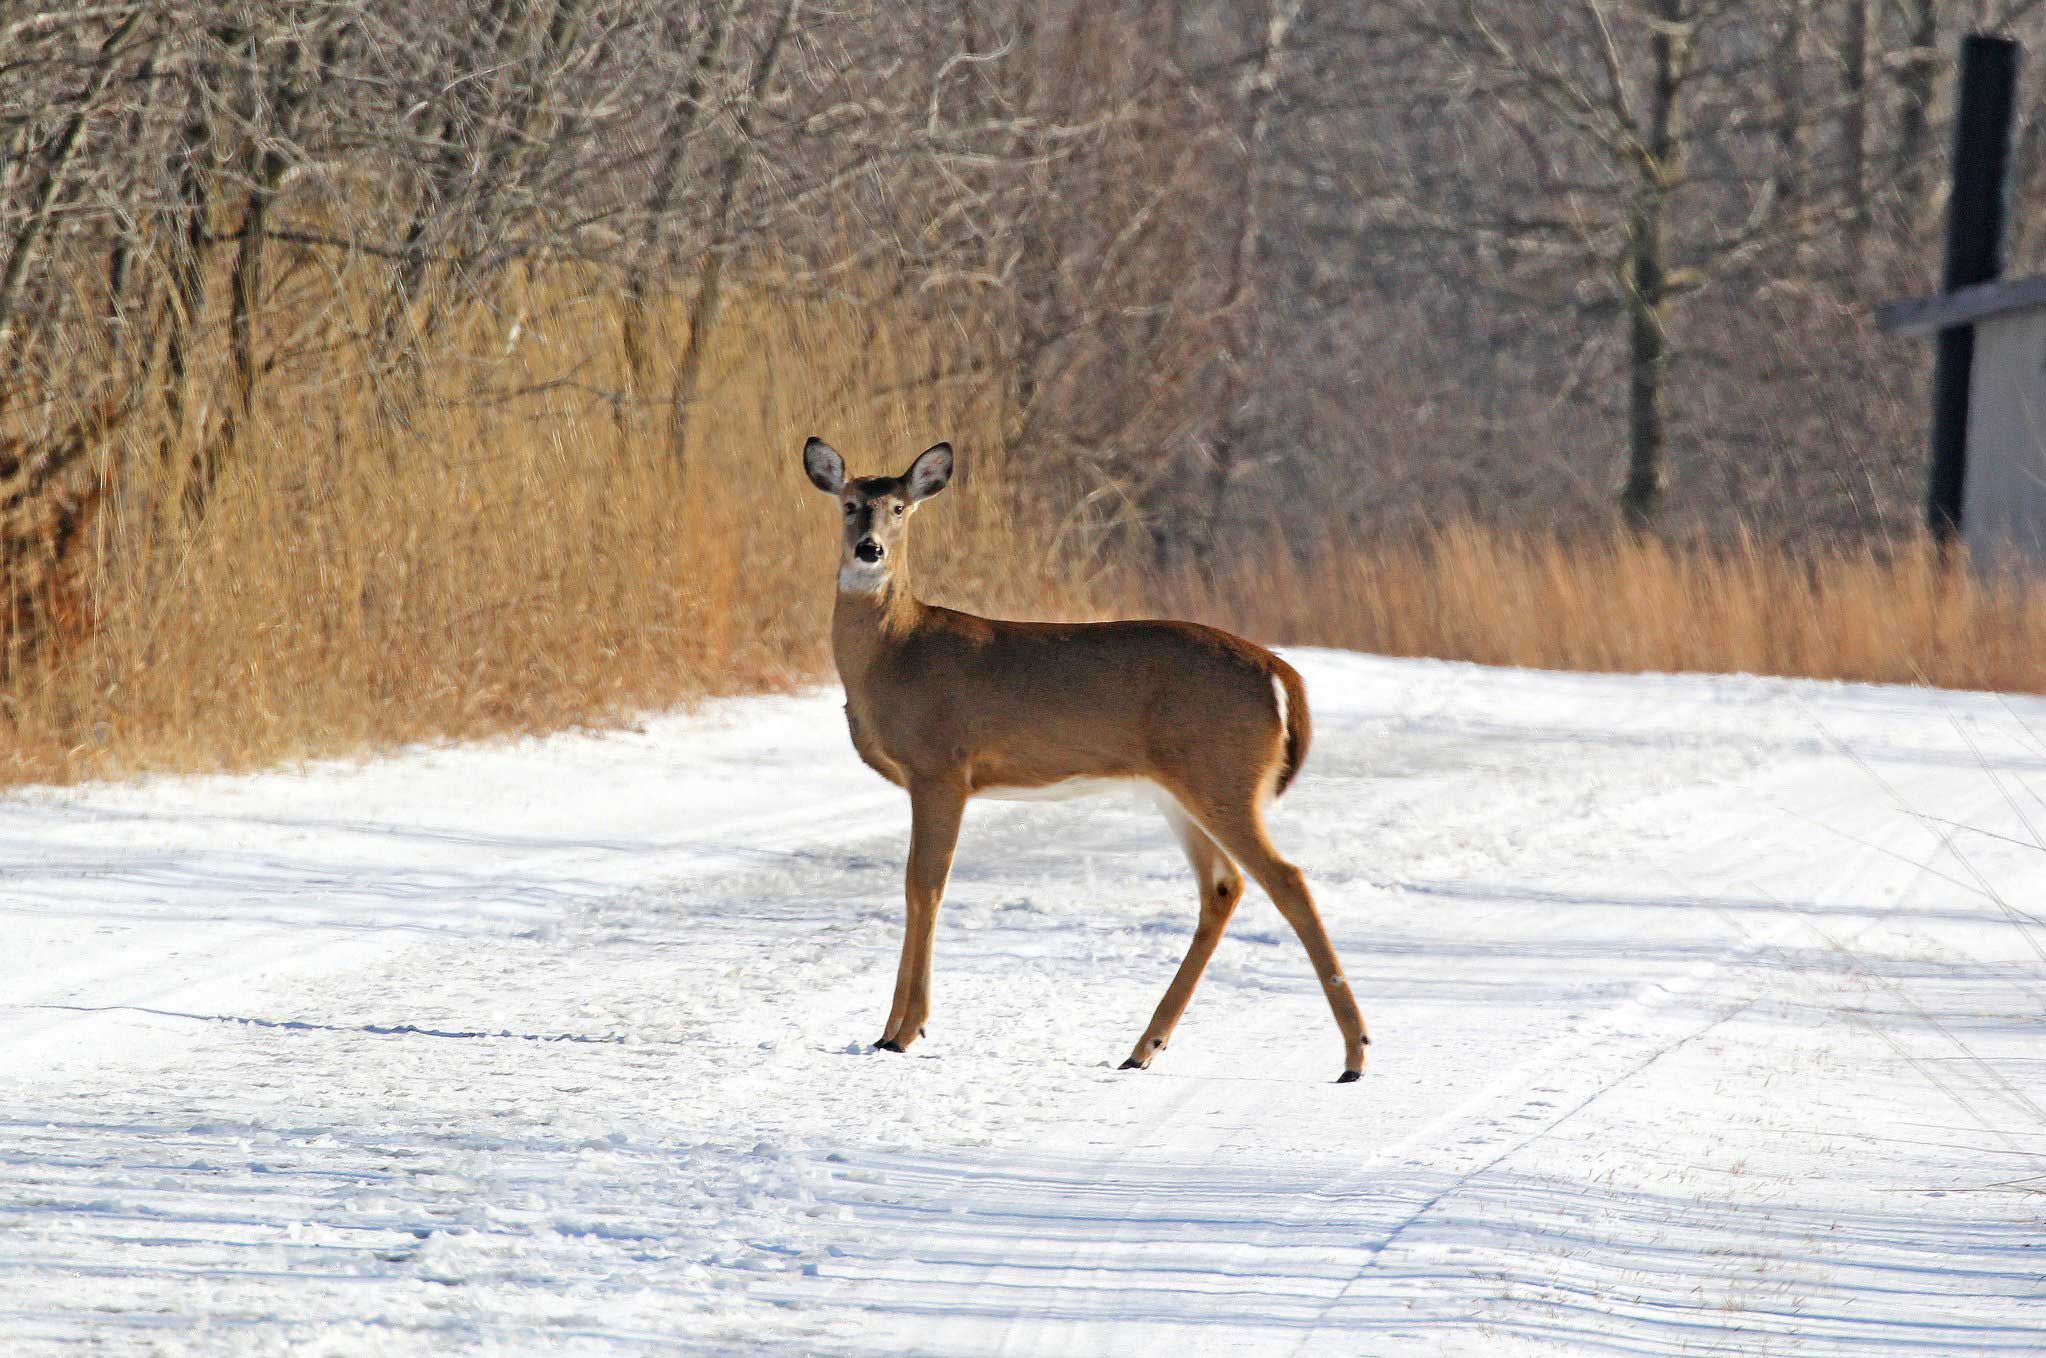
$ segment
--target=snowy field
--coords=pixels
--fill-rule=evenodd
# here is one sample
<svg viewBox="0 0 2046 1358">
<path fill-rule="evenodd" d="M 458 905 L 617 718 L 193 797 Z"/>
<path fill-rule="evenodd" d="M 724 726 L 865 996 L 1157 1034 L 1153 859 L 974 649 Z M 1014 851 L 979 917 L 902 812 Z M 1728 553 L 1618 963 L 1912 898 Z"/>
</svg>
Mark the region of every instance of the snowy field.
<svg viewBox="0 0 2046 1358">
<path fill-rule="evenodd" d="M 1769 681 L 1561 676 L 1305 651 L 1317 742 L 1272 831 L 1308 874 L 1373 1030 L 1365 1081 L 1337 1087 L 1341 1045 L 1299 946 L 1253 890 L 1173 1043 L 1149 1073 L 1117 1073 L 1191 934 L 1194 886 L 1156 811 L 1132 801 L 974 807 L 940 927 L 931 1035 L 907 1056 L 875 1054 L 897 957 L 907 800 L 856 762 L 832 692 L 728 703 L 628 733 L 447 749 L 291 773 L 11 796 L 0 814 L 0 1355 L 1219 1354 L 2041 1354 L 2046 1332 L 2046 701 Z"/>
</svg>

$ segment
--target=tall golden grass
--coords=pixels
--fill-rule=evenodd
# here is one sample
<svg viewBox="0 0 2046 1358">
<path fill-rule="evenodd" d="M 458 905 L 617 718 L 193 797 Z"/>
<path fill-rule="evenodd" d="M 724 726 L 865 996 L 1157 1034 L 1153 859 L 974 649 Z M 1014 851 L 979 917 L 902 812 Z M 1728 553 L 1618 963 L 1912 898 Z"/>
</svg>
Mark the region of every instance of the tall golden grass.
<svg viewBox="0 0 2046 1358">
<path fill-rule="evenodd" d="M 447 343 L 478 354 L 521 344 L 536 351 L 519 368 L 542 393 L 495 406 L 435 396 L 425 374 L 399 409 L 364 384 L 298 388 L 258 408 L 197 527 L 178 517 L 180 455 L 160 456 L 157 425 L 134 420 L 108 454 L 133 471 L 101 517 L 86 577 L 98 626 L 16 676 L 0 710 L 0 780 L 16 782 L 259 765 L 409 742 L 602 723 L 711 694 L 783 687 L 825 674 L 836 517 L 799 470 L 804 437 L 826 433 L 865 471 L 891 470 L 946 433 L 970 447 L 996 447 L 992 395 L 970 383 L 942 380 L 963 364 L 942 339 L 910 326 L 877 330 L 870 305 L 757 294 L 728 307 L 683 456 L 667 447 L 665 409 L 620 412 L 583 392 L 622 384 L 622 355 L 587 356 L 590 335 L 616 332 L 610 301 L 594 292 L 530 311 L 515 340 L 480 319 Z M 1058 550 L 1021 524 L 999 459 L 978 459 L 922 535 L 918 555 L 946 594 L 1017 612 L 1084 609 Z M 539 380 L 573 362 L 577 387 Z"/>
<path fill-rule="evenodd" d="M 1277 551 L 1214 580 L 1167 582 L 1162 595 L 1180 610 L 1249 628 L 1272 640 L 1501 665 L 1608 672 L 1724 672 L 2026 692 L 2046 692 L 2046 589 L 2022 577 L 1982 578 L 1918 540 L 1880 550 L 1835 548 L 1805 555 L 1754 543 L 1679 545 L 1617 532 L 1608 537 L 1541 538 L 1455 525 L 1412 544 L 1330 550 L 1304 561 Z"/>
<path fill-rule="evenodd" d="M 281 383 L 257 410 L 199 524 L 178 517 L 177 456 L 161 457 L 161 426 L 133 420 L 108 453 L 131 471 L 98 523 L 86 575 L 96 627 L 17 672 L 0 701 L 0 781 L 15 783 L 259 765 L 424 741 L 608 723 L 712 694 L 779 688 L 825 677 L 836 517 L 799 472 L 802 439 L 821 432 L 870 471 L 893 471 L 939 436 L 963 447 L 964 476 L 918 525 L 917 562 L 925 597 L 1011 617 L 1166 612 L 1215 620 L 1263 639 L 1492 663 L 1581 669 L 1734 671 L 2021 690 L 2046 689 L 2046 598 L 2033 586 L 1979 582 L 1918 546 L 1803 558 L 1753 545 L 1688 549 L 1631 537 L 1547 541 L 1453 526 L 1416 542 L 1335 548 L 1304 559 L 1278 548 L 1212 576 L 1158 576 L 1053 527 L 1043 479 L 1005 462 L 999 402 L 958 335 L 890 322 L 884 303 L 741 292 L 720 325 L 684 454 L 667 449 L 664 418 L 590 397 L 623 386 L 624 357 L 591 337 L 616 333 L 615 302 L 596 287 L 529 306 L 515 330 L 496 312 L 469 320 L 447 345 L 514 369 L 527 394 L 490 403 L 435 392 L 430 365 L 401 402 L 361 384 Z"/>
</svg>

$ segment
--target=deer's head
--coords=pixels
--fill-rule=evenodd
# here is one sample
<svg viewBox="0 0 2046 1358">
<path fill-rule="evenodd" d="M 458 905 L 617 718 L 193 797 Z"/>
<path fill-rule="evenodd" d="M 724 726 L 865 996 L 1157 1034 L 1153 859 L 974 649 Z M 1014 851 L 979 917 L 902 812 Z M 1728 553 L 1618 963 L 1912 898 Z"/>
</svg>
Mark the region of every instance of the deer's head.
<svg viewBox="0 0 2046 1358">
<path fill-rule="evenodd" d="M 839 589 L 870 594 L 883 588 L 902 559 L 906 546 L 908 520 L 918 504 L 943 489 L 953 475 L 953 453 L 949 443 L 939 442 L 920 454 L 901 476 L 847 478 L 843 458 L 825 442 L 813 437 L 804 445 L 804 468 L 811 482 L 838 501 L 842 518 Z"/>
</svg>

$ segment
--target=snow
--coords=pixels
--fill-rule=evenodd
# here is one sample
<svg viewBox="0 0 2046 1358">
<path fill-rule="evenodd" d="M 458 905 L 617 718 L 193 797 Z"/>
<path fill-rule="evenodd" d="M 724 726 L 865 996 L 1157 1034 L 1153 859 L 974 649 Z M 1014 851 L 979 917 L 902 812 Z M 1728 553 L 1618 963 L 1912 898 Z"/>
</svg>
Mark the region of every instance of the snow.
<svg viewBox="0 0 2046 1358">
<path fill-rule="evenodd" d="M 1365 1081 L 1337 1087 L 1341 1043 L 1297 941 L 1253 890 L 1169 1049 L 1147 1073 L 1115 1071 L 1169 979 L 1194 925 L 1194 885 L 1161 817 L 1141 801 L 974 805 L 940 927 L 931 1035 L 905 1056 L 872 1053 L 893 984 L 908 806 L 849 749 L 835 691 L 731 702 L 627 732 L 432 750 L 276 774 L 17 793 L 0 801 L 0 1354 L 459 1354 L 2013 1354 L 2046 1352 L 2046 911 L 2046 701 L 1735 678 L 1566 676 L 1303 651 L 1317 742 L 1272 831 L 1307 873 L 1373 1030 Z"/>
</svg>

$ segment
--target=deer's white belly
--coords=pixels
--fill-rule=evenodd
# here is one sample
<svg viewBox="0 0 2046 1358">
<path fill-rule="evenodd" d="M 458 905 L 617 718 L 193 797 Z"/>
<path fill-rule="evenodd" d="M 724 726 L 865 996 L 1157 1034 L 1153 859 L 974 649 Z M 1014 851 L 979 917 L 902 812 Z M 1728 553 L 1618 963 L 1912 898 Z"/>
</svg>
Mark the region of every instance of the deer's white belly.
<svg viewBox="0 0 2046 1358">
<path fill-rule="evenodd" d="M 996 801 L 1062 801 L 1101 795 L 1132 795 L 1144 793 L 1149 785 L 1147 779 L 1128 777 L 1076 777 L 1037 787 L 997 786 L 975 790 L 975 796 Z"/>
</svg>

